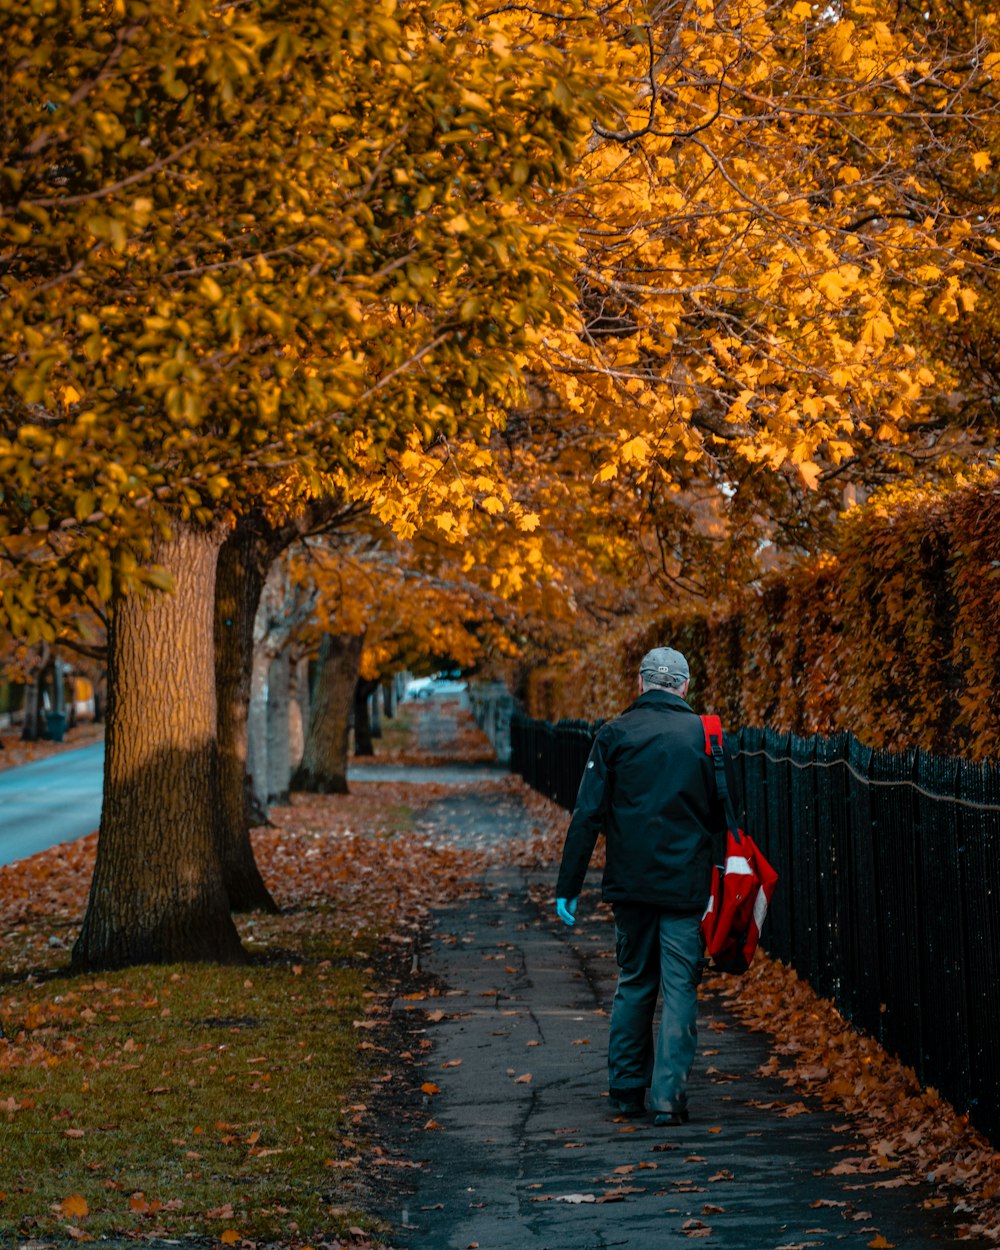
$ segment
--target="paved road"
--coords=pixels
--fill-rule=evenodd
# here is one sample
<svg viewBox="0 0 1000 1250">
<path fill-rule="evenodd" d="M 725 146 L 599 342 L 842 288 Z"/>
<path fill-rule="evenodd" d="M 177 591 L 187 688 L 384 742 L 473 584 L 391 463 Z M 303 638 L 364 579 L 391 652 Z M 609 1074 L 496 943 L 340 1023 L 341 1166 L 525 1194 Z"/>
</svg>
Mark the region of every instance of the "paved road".
<svg viewBox="0 0 1000 1250">
<path fill-rule="evenodd" d="M 25 858 L 54 845 L 81 837 L 95 830 L 99 826 L 102 796 L 104 745 L 98 744 L 59 753 L 42 760 L 0 772 L 0 865 Z"/>
</svg>

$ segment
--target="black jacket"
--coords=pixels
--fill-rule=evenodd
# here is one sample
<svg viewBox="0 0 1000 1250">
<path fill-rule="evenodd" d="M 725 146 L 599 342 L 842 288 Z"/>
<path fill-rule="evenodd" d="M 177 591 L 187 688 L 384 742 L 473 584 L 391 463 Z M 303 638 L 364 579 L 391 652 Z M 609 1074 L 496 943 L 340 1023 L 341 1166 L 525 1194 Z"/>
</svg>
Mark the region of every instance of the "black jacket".
<svg viewBox="0 0 1000 1250">
<path fill-rule="evenodd" d="M 597 837 L 603 831 L 608 842 L 602 894 L 606 900 L 642 902 L 680 913 L 702 913 L 708 900 L 714 843 L 725 831 L 725 814 L 717 793 L 712 757 L 706 753 L 702 720 L 678 694 L 662 690 L 647 690 L 620 715 L 602 726 L 592 746 L 565 841 L 556 891 L 557 897 L 575 898 L 580 892 Z"/>
</svg>

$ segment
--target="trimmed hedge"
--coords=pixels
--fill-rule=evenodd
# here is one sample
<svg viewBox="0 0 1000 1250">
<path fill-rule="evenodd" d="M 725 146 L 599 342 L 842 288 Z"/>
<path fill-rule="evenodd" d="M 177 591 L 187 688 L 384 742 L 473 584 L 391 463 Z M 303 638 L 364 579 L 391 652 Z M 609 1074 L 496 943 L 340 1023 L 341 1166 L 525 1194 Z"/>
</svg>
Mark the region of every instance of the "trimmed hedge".
<svg viewBox="0 0 1000 1250">
<path fill-rule="evenodd" d="M 978 759 L 1000 756 L 1000 474 L 993 473 L 974 483 L 940 491 L 905 489 L 844 515 L 836 552 L 803 562 L 735 592 L 726 608 L 703 612 L 692 608 L 668 610 L 611 634 L 571 664 L 534 671 L 527 680 L 527 703 L 531 714 L 553 720 L 566 716 L 590 720 L 615 714 L 634 697 L 638 661 L 651 646 L 672 645 L 686 653 L 692 668 L 691 701 L 702 711 L 717 710 L 729 726 L 767 726 L 804 735 L 849 730 L 871 747 L 917 748 Z"/>
</svg>

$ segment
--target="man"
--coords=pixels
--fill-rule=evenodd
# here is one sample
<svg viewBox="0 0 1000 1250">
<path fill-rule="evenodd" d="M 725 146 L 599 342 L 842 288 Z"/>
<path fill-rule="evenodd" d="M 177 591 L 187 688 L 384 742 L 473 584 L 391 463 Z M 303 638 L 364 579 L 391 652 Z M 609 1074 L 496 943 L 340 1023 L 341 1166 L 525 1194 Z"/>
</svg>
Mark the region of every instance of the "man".
<svg viewBox="0 0 1000 1250">
<path fill-rule="evenodd" d="M 714 840 L 725 831 L 725 816 L 700 718 L 685 701 L 690 683 L 688 662 L 680 652 L 664 646 L 650 651 L 639 665 L 639 697 L 619 716 L 601 726 L 591 750 L 566 838 L 556 890 L 557 915 L 568 925 L 574 925 L 577 900 L 599 832 L 606 833 L 606 862 L 602 896 L 614 906 L 619 977 L 612 1010 L 609 1044 L 609 1089 L 612 1108 L 621 1115 L 643 1115 L 647 1088 L 656 1125 L 678 1125 L 688 1120 L 686 1087 L 696 1048 L 697 988 L 704 954 L 699 927 L 709 896 Z M 654 1046 L 652 1025 L 659 990 L 663 997 L 661 1021 Z"/>
</svg>

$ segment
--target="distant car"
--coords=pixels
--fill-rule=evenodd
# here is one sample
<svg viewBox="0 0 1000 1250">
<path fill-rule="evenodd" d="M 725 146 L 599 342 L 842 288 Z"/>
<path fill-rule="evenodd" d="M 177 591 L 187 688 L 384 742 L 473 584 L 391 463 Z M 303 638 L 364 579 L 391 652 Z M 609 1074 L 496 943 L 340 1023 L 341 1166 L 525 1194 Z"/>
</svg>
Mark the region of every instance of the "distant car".
<svg viewBox="0 0 1000 1250">
<path fill-rule="evenodd" d="M 405 700 L 420 700 L 432 698 L 458 698 L 467 688 L 467 683 L 453 676 L 449 673 L 438 673 L 431 677 L 417 678 L 409 683 L 404 696 Z"/>
<path fill-rule="evenodd" d="M 452 699 L 457 698 L 467 691 L 467 683 L 461 680 L 457 680 L 447 677 L 436 677 L 430 692 L 431 697 L 435 697 Z"/>
</svg>

